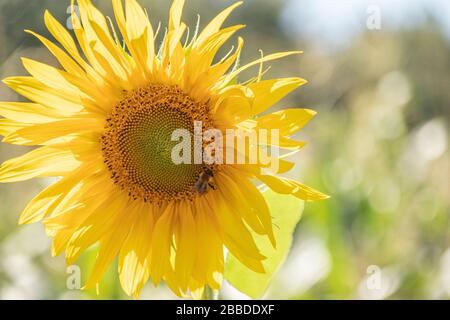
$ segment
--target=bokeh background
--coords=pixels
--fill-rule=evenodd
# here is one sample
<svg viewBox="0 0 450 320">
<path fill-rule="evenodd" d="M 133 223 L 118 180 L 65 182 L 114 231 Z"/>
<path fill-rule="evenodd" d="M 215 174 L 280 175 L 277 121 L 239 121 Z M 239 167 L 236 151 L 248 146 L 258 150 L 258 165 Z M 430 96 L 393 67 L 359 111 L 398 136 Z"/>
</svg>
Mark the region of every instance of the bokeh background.
<svg viewBox="0 0 450 320">
<path fill-rule="evenodd" d="M 294 245 L 286 262 L 275 278 L 265 298 L 281 299 L 450 299 L 450 152 L 448 146 L 450 116 L 450 2 L 443 0 L 369 0 L 249 0 L 232 15 L 228 23 L 247 23 L 247 28 L 240 34 L 247 40 L 241 61 L 247 62 L 260 56 L 259 48 L 266 54 L 284 50 L 305 50 L 303 55 L 273 63 L 265 78 L 280 76 L 302 76 L 310 82 L 276 107 L 304 107 L 318 110 L 319 114 L 299 135 L 310 144 L 296 157 L 298 165 L 292 176 L 330 194 L 332 199 L 319 203 L 308 203 L 296 232 Z M 108 273 L 98 296 L 94 293 L 68 289 L 65 263 L 63 257 L 51 258 L 49 254 L 50 241 L 40 225 L 17 226 L 18 216 L 29 200 L 52 180 L 43 179 L 0 186 L 0 299 L 125 299 L 112 267 Z M 22 29 L 32 29 L 47 36 L 43 21 L 44 9 L 48 9 L 63 22 L 67 20 L 68 0 L 0 0 L 0 77 L 26 74 L 19 62 L 23 56 L 55 64 L 49 53 Z M 202 26 L 232 1 L 189 0 L 185 12 L 185 21 L 194 27 L 199 12 Z M 160 20 L 165 25 L 170 1 L 140 0 L 147 9 L 155 27 Z M 156 289 L 148 284 L 142 295 L 142 299 L 169 299 L 174 297 L 164 286 Z M 23 154 L 24 148 L 0 144 L 0 161 Z M 17 95 L 1 83 L 0 101 L 20 101 Z M 223 298 L 246 298 L 229 285 L 224 285 Z M 95 4 L 112 17 L 110 0 L 96 0 Z M 79 262 L 82 268 L 90 266 L 95 255 L 89 253 Z M 380 25 L 372 24 L 377 17 L 381 18 Z"/>
</svg>

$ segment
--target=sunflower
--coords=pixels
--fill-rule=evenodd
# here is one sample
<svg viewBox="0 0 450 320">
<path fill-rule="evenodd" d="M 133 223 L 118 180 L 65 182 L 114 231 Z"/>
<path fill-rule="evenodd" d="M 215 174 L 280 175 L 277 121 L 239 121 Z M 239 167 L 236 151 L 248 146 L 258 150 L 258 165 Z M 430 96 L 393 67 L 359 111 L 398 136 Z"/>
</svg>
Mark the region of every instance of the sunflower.
<svg viewBox="0 0 450 320">
<path fill-rule="evenodd" d="M 276 175 L 290 170 L 294 164 L 281 158 L 278 170 L 271 172 L 264 163 L 248 164 L 173 164 L 170 151 L 175 146 L 170 134 L 179 127 L 193 133 L 195 121 L 201 121 L 203 130 L 213 128 L 223 131 L 235 128 L 278 129 L 280 136 L 275 147 L 291 150 L 301 149 L 305 143 L 289 139 L 315 115 L 315 111 L 303 109 L 288 109 L 259 116 L 306 81 L 300 78 L 262 80 L 262 73 L 240 85 L 236 80 L 238 75 L 252 66 L 298 53 L 290 52 L 269 55 L 243 66 L 237 64 L 244 40 L 238 38 L 236 47 L 225 57 L 217 59 L 218 51 L 243 25 L 222 28 L 224 21 L 241 2 L 234 4 L 216 16 L 203 30 L 190 37 L 182 20 L 183 0 L 175 0 L 171 6 L 168 26 L 159 49 L 155 45 L 158 34 L 153 28 L 144 9 L 134 0 L 112 0 L 118 33 L 110 19 L 105 17 L 89 0 L 77 0 L 78 13 L 73 0 L 71 19 L 73 34 L 60 24 L 49 12 L 45 12 L 45 24 L 57 44 L 32 31 L 26 31 L 37 37 L 59 62 L 61 69 L 25 58 L 21 61 L 31 76 L 6 78 L 4 83 L 31 102 L 0 102 L 0 134 L 4 136 L 3 143 L 37 147 L 24 155 L 5 162 L 0 169 L 0 182 L 15 182 L 40 177 L 60 177 L 26 205 L 19 224 L 28 224 L 42 220 L 48 234 L 53 238 L 51 253 L 56 256 L 64 252 L 68 264 L 74 264 L 81 254 L 95 244 L 98 249 L 95 265 L 85 287 L 97 286 L 108 266 L 117 258 L 120 283 L 127 294 L 136 297 L 149 279 L 156 285 L 163 281 L 179 296 L 187 294 L 200 295 L 206 286 L 216 291 L 220 288 L 224 271 L 224 248 L 254 272 L 264 272 L 264 258 L 253 240 L 252 232 L 267 236 L 275 247 L 271 217 L 266 202 L 257 185 L 258 181 L 281 194 L 289 194 L 307 201 L 325 199 L 325 195 L 296 181 Z M 215 186 L 199 192 L 194 188 L 207 171 Z"/>
</svg>

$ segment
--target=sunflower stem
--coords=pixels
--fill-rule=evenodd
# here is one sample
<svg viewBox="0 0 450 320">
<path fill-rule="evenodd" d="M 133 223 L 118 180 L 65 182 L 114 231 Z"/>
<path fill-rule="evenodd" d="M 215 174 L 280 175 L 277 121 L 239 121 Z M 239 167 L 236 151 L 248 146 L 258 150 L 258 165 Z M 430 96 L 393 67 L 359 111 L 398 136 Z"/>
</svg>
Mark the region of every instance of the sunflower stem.
<svg viewBox="0 0 450 320">
<path fill-rule="evenodd" d="M 203 297 L 203 300 L 219 300 L 219 292 L 217 291 L 215 291 L 208 286 L 205 286 Z"/>
</svg>

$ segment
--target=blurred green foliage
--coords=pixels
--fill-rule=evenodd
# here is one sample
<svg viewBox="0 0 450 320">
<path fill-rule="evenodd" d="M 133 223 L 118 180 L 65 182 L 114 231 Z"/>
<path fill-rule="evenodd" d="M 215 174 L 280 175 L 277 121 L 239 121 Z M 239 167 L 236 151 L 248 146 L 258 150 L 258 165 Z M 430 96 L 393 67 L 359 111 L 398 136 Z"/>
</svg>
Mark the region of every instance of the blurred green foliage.
<svg viewBox="0 0 450 320">
<path fill-rule="evenodd" d="M 318 110 L 319 114 L 299 136 L 311 143 L 294 158 L 299 163 L 292 176 L 331 195 L 332 199 L 319 203 L 307 203 L 302 220 L 296 230 L 294 246 L 287 261 L 272 283 L 265 297 L 279 299 L 317 299 L 450 298 L 450 292 L 450 154 L 448 148 L 450 113 L 450 44 L 432 20 L 410 29 L 368 31 L 353 39 L 350 46 L 334 50 L 323 48 L 309 38 L 298 36 L 294 39 L 281 29 L 279 19 L 285 0 L 272 1 L 249 1 L 230 18 L 229 23 L 245 23 L 249 26 L 241 33 L 247 42 L 241 61 L 258 58 L 260 47 L 266 53 L 296 49 L 305 50 L 305 55 L 274 63 L 266 78 L 280 76 L 302 76 L 311 82 L 276 107 L 306 107 Z M 110 268 L 96 296 L 95 290 L 85 292 L 66 289 L 67 276 L 63 257 L 50 258 L 49 241 L 40 225 L 17 226 L 17 218 L 28 201 L 51 180 L 34 181 L 0 186 L 0 299 L 15 298 L 50 299 L 124 299 L 114 268 Z M 62 22 L 67 19 L 67 1 L 45 0 L 36 1 L 14 0 L 0 0 L 0 77 L 25 74 L 19 58 L 24 56 L 51 63 L 55 63 L 45 49 L 22 29 L 32 29 L 49 37 L 43 22 L 43 12 L 48 7 Z M 184 18 L 191 26 L 195 26 L 197 11 L 202 15 L 201 26 L 225 6 L 225 1 L 190 0 Z M 169 2 L 142 0 L 156 26 L 158 21 L 165 23 Z M 165 288 L 155 289 L 149 284 L 143 292 L 143 298 L 155 299 L 174 298 Z M 22 154 L 28 149 L 0 144 L 0 161 Z M 81 259 L 82 279 L 96 257 L 93 250 Z M 0 84 L 0 100 L 12 101 L 22 99 Z M 223 298 L 238 298 L 243 297 L 230 286 L 224 286 Z M 111 17 L 110 1 L 93 1 Z"/>
</svg>

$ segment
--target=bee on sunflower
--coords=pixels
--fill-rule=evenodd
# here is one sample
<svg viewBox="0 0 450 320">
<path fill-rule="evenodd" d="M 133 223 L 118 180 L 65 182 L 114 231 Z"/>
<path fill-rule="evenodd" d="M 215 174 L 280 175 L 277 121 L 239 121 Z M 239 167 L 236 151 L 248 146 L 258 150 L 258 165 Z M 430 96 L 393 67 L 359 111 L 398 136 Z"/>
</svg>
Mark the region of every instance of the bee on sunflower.
<svg viewBox="0 0 450 320">
<path fill-rule="evenodd" d="M 261 116 L 269 108 L 306 81 L 300 78 L 261 80 L 259 76 L 243 84 L 236 83 L 237 76 L 250 67 L 298 53 L 290 52 L 269 55 L 243 66 L 236 65 L 244 43 L 240 37 L 234 51 L 216 62 L 217 52 L 243 25 L 222 28 L 224 21 L 241 1 L 224 10 L 191 39 L 186 34 L 187 27 L 182 21 L 183 0 L 174 0 L 170 10 L 168 28 L 159 49 L 154 44 L 157 36 L 144 9 L 134 0 L 112 0 L 115 18 L 120 34 L 111 23 L 89 0 L 77 0 L 78 13 L 72 0 L 71 20 L 75 37 L 47 11 L 44 22 L 57 44 L 32 31 L 27 31 L 39 39 L 61 65 L 60 69 L 23 57 L 23 64 L 31 76 L 6 78 L 4 83 L 31 102 L 0 102 L 0 131 L 4 143 L 36 147 L 33 151 L 4 163 L 0 169 L 0 183 L 15 182 L 40 177 L 61 177 L 30 201 L 20 217 L 20 224 L 30 224 L 42 220 L 47 232 L 53 239 L 51 252 L 55 256 L 64 252 L 68 264 L 73 264 L 84 251 L 97 243 L 98 251 L 95 266 L 85 286 L 89 288 L 98 284 L 109 265 L 118 257 L 118 270 L 121 286 L 128 295 L 138 297 L 144 285 L 150 280 L 156 285 L 164 281 L 176 295 L 201 295 L 205 287 L 220 290 L 224 271 L 224 248 L 255 272 L 264 272 L 264 257 L 258 249 L 251 232 L 267 236 L 275 247 L 276 243 L 272 228 L 272 220 L 265 200 L 254 181 L 259 181 L 277 193 L 289 194 L 307 201 L 326 199 L 326 195 L 296 181 L 275 175 L 290 170 L 294 164 L 280 158 L 277 172 L 268 172 L 263 164 L 175 164 L 170 154 L 175 144 L 171 136 L 174 130 L 184 128 L 193 133 L 195 121 L 201 121 L 204 130 L 214 128 L 223 132 L 235 128 L 278 129 L 280 136 L 275 147 L 297 150 L 305 144 L 289 138 L 314 116 L 315 112 L 304 109 L 289 109 Z M 215 187 L 208 187 L 213 179 Z"/>
</svg>

